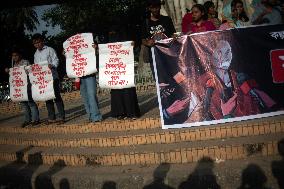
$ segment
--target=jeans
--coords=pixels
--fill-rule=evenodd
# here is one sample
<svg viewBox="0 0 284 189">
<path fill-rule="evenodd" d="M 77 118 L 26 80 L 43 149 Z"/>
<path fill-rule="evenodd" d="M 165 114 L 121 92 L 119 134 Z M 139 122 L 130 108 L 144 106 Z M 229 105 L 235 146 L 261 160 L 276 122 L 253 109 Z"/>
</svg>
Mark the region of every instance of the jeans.
<svg viewBox="0 0 284 189">
<path fill-rule="evenodd" d="M 81 78 L 80 92 L 83 99 L 84 105 L 90 121 L 94 122 L 102 119 L 102 116 L 99 110 L 98 106 L 98 102 L 96 94 L 96 80 L 95 76 L 87 76 Z"/>
<path fill-rule="evenodd" d="M 34 121 L 32 122 L 39 121 L 39 113 L 37 104 L 33 101 L 25 101 L 20 103 L 24 111 L 25 118 L 25 122 L 29 122 Z"/>
<path fill-rule="evenodd" d="M 55 120 L 56 118 L 55 112 L 54 101 L 55 101 L 59 115 L 59 118 L 64 120 L 65 119 L 65 115 L 64 104 L 60 94 L 60 86 L 59 79 L 55 79 L 53 82 L 55 97 L 56 97 L 54 100 L 50 100 L 46 101 L 46 105 L 48 112 L 48 119 L 51 120 Z"/>
</svg>

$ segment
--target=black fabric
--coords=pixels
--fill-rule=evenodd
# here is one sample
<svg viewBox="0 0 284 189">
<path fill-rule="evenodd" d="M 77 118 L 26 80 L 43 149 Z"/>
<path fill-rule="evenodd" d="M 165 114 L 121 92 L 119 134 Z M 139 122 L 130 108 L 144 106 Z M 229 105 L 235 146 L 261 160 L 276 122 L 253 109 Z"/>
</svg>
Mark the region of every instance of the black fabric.
<svg viewBox="0 0 284 189">
<path fill-rule="evenodd" d="M 163 33 L 168 37 L 170 38 L 176 31 L 174 27 L 173 23 L 170 17 L 161 15 L 158 21 L 153 21 L 149 19 L 146 20 L 143 27 L 142 33 L 142 37 L 143 39 L 150 38 L 155 34 L 158 33 Z"/>
<path fill-rule="evenodd" d="M 112 89 L 111 92 L 111 113 L 112 117 L 139 117 L 140 115 L 140 111 L 135 87 L 131 87 L 133 88 L 117 89 Z"/>
</svg>

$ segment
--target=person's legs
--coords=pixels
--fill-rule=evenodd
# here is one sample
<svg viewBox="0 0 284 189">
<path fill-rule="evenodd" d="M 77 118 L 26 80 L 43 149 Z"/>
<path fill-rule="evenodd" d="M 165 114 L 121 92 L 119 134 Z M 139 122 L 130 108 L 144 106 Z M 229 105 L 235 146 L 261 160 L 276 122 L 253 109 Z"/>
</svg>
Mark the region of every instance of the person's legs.
<svg viewBox="0 0 284 189">
<path fill-rule="evenodd" d="M 31 85 L 29 78 L 28 76 L 27 80 L 28 79 L 27 91 L 28 95 L 28 100 L 29 98 L 28 105 L 31 112 L 31 117 L 32 125 L 36 125 L 38 124 L 40 119 L 39 118 L 39 112 L 37 104 L 36 104 L 32 98 Z"/>
<path fill-rule="evenodd" d="M 55 101 L 59 115 L 60 120 L 64 120 L 63 121 L 65 120 L 65 115 L 64 104 L 60 94 L 60 84 L 58 79 L 54 80 L 54 87 L 55 97 L 56 97 Z"/>
<path fill-rule="evenodd" d="M 38 122 L 40 120 L 39 117 L 39 112 L 37 104 L 33 101 L 29 101 L 28 104 L 30 108 L 32 117 L 32 121 L 34 122 Z"/>
<path fill-rule="evenodd" d="M 22 107 L 24 113 L 25 119 L 24 123 L 22 125 L 23 127 L 27 125 L 31 122 L 31 112 L 29 107 L 28 102 L 25 101 L 20 103 Z"/>
<path fill-rule="evenodd" d="M 90 77 L 85 78 L 86 82 L 87 95 L 89 110 L 90 114 L 90 118 L 92 122 L 100 121 L 102 118 L 102 116 L 99 110 L 98 106 L 98 102 L 96 96 L 96 80 L 94 76 L 90 76 Z"/>
<path fill-rule="evenodd" d="M 84 105 L 89 121 L 90 119 L 90 110 L 89 103 L 87 95 L 87 85 L 86 78 L 81 78 L 80 81 L 81 82 L 80 87 L 80 93 L 83 100 Z"/>
<path fill-rule="evenodd" d="M 55 121 L 56 118 L 55 113 L 54 103 L 53 100 L 48 100 L 47 102 L 46 100 L 46 105 L 48 113 L 48 120 L 51 121 Z"/>
</svg>

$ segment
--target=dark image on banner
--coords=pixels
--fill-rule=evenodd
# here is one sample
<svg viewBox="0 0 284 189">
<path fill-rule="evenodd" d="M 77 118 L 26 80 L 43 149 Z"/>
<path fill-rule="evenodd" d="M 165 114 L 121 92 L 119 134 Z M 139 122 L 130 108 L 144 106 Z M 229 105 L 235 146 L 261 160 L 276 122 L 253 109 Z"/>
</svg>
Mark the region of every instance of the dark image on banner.
<svg viewBox="0 0 284 189">
<path fill-rule="evenodd" d="M 260 26 L 202 33 L 179 37 L 177 40 L 168 39 L 158 42 L 152 50 L 153 55 L 160 112 L 163 128 L 174 128 L 195 126 L 237 121 L 279 115 L 284 113 L 284 25 L 274 25 L 272 26 Z"/>
</svg>

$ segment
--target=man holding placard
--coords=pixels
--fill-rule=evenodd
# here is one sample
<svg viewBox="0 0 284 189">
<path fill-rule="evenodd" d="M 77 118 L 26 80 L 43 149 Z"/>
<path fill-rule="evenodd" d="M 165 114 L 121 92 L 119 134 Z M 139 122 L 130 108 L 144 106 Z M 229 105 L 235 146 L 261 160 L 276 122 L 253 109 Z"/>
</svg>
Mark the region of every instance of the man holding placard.
<svg viewBox="0 0 284 189">
<path fill-rule="evenodd" d="M 46 105 L 48 112 L 48 124 L 55 123 L 56 121 L 54 102 L 55 101 L 59 114 L 59 119 L 58 124 L 63 124 L 65 121 L 65 113 L 63 101 L 60 94 L 60 87 L 59 78 L 58 74 L 57 69 L 59 62 L 58 58 L 54 49 L 45 45 L 43 36 L 40 34 L 34 34 L 32 38 L 33 46 L 37 49 L 34 55 L 34 63 L 40 65 L 48 65 L 48 68 L 51 70 L 53 79 L 53 86 L 54 90 L 55 100 L 51 99 L 50 101 L 50 99 L 46 101 Z"/>
<path fill-rule="evenodd" d="M 87 113 L 88 118 L 88 122 L 99 122 L 102 120 L 102 116 L 99 110 L 97 97 L 96 94 L 96 76 L 97 68 L 96 64 L 97 62 L 96 58 L 95 49 L 98 46 L 94 42 L 92 33 L 80 33 L 75 35 L 74 35 L 67 39 L 63 44 L 64 50 L 64 54 L 66 58 L 66 70 L 68 77 L 73 78 L 77 78 L 80 82 L 80 91 L 84 104 L 85 109 Z"/>
</svg>

